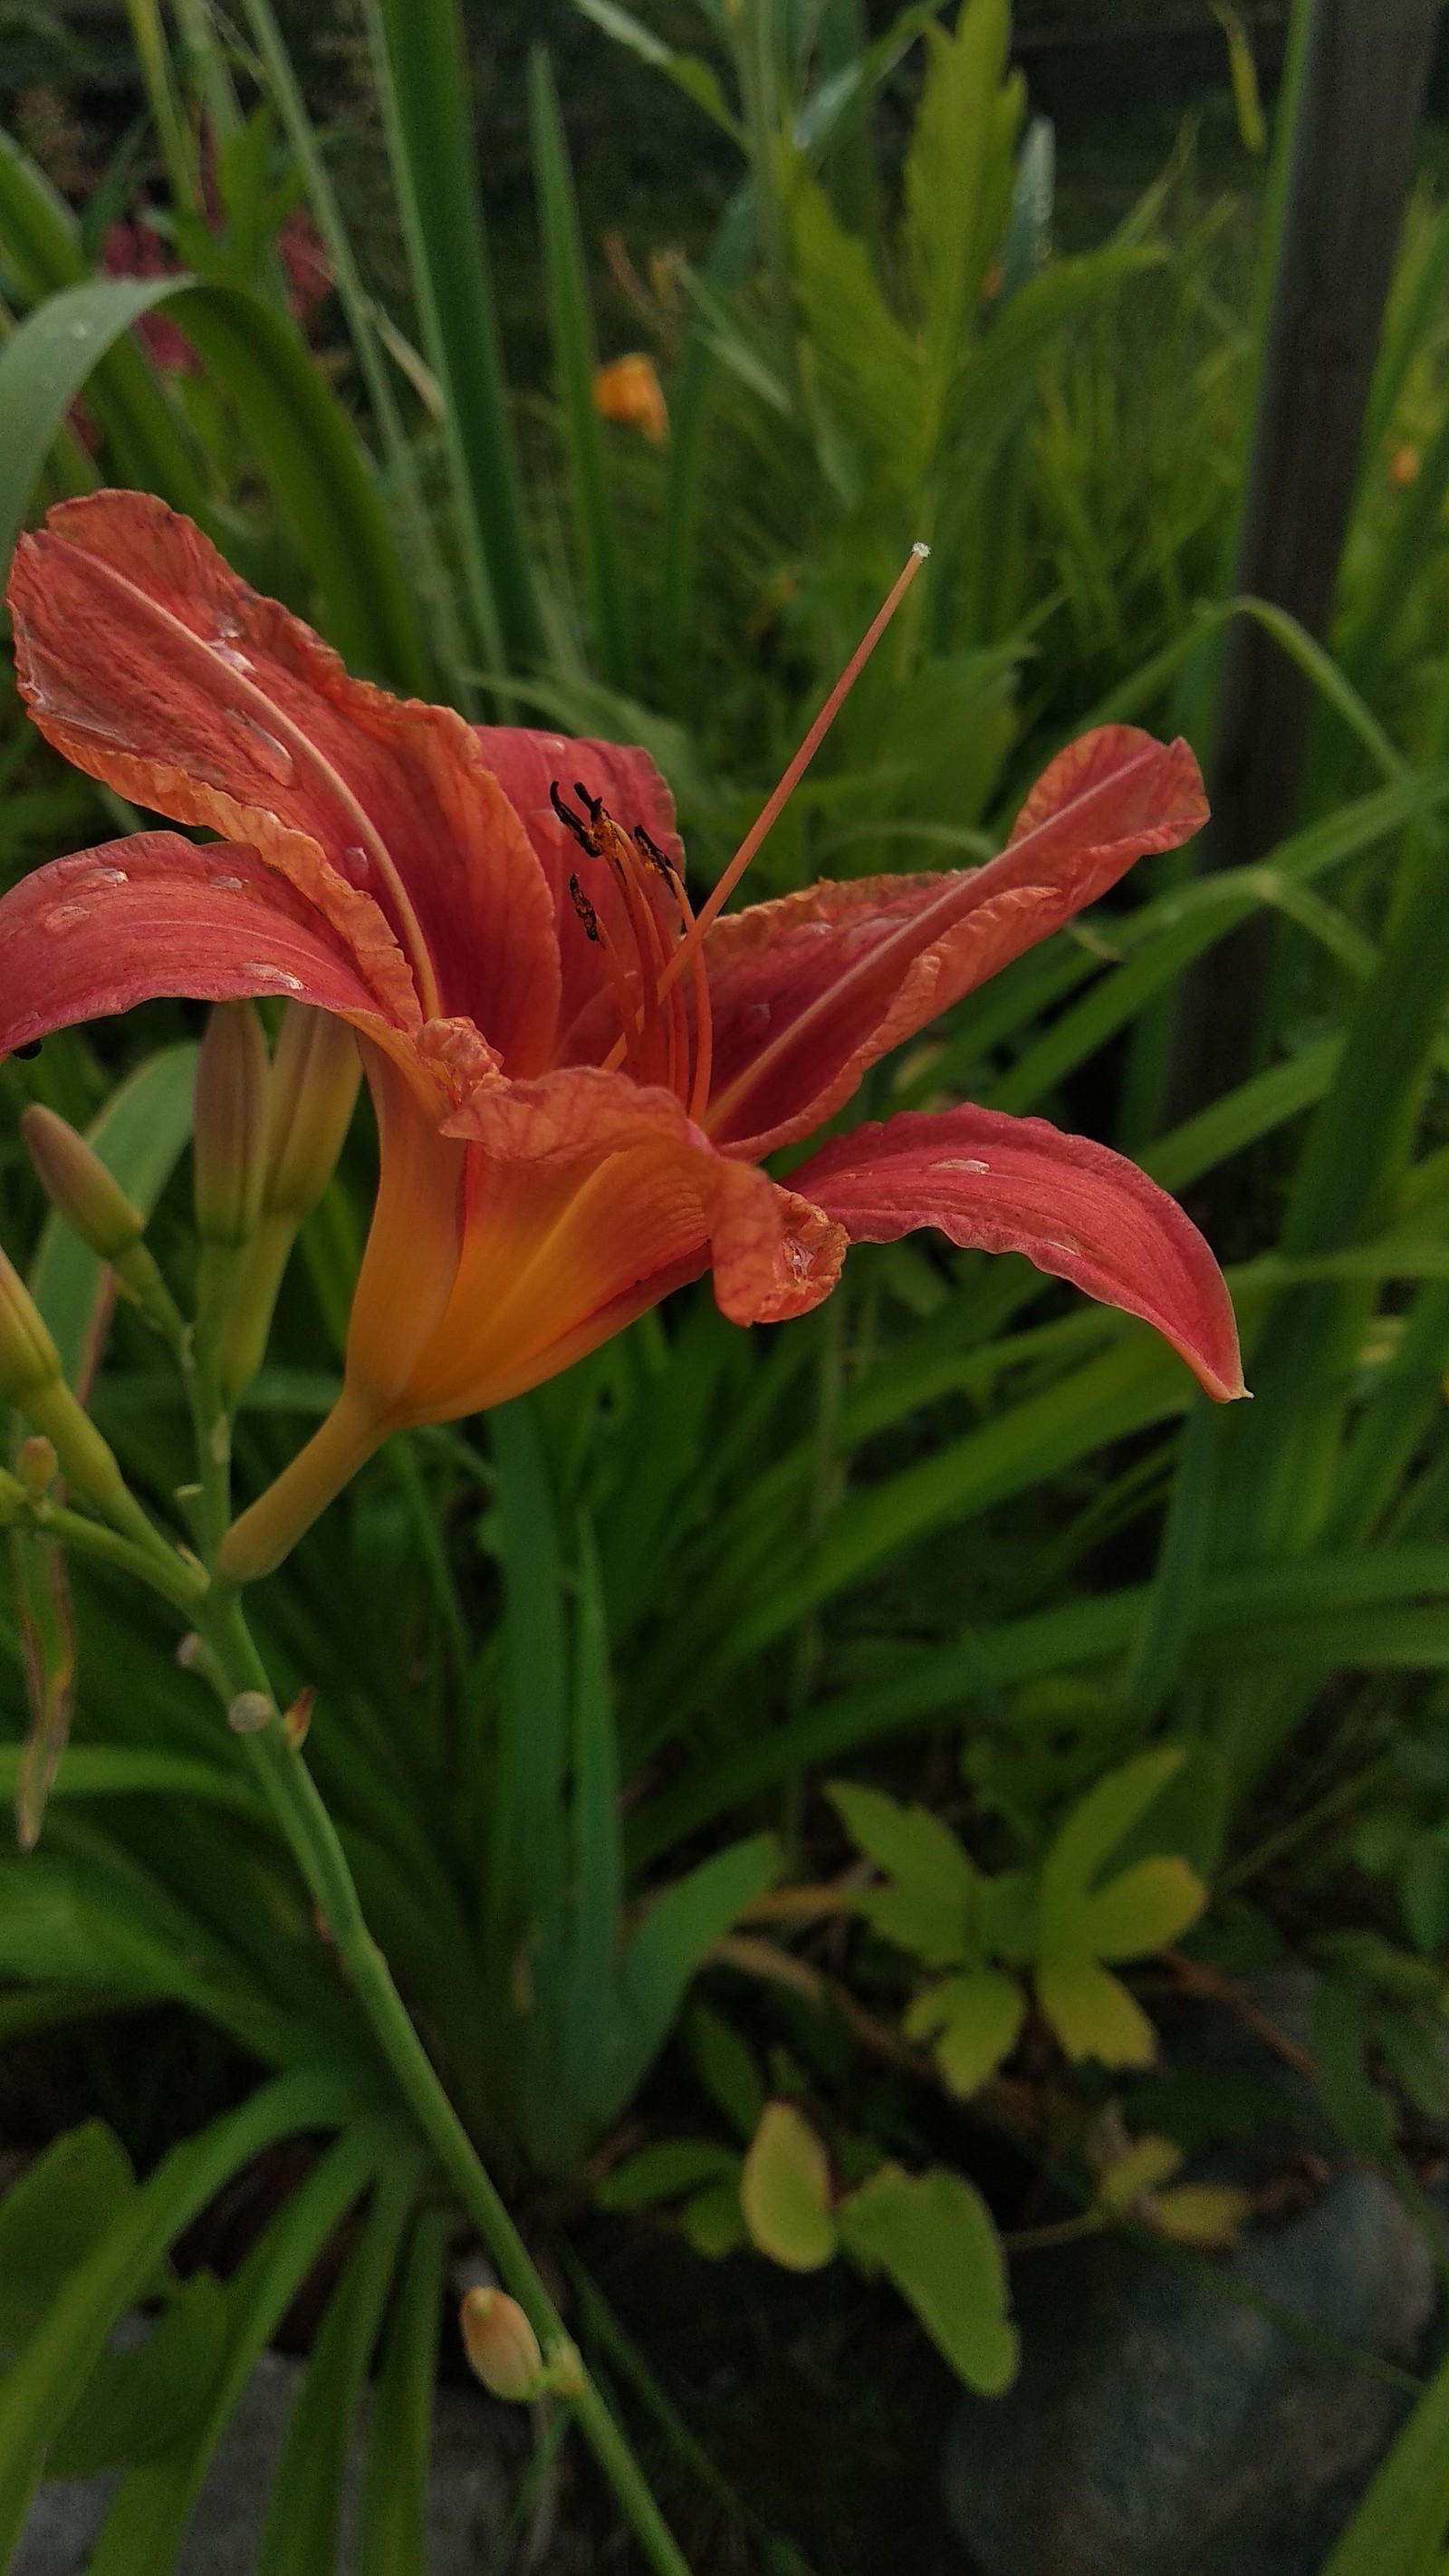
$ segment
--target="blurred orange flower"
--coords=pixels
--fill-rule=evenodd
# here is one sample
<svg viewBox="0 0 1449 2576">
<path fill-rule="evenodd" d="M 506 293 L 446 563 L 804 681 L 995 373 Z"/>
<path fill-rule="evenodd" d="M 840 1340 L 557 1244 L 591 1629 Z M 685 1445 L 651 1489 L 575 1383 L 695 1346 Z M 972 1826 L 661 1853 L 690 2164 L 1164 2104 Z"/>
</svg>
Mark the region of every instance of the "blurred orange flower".
<svg viewBox="0 0 1449 2576">
<path fill-rule="evenodd" d="M 594 406 L 603 418 L 638 429 L 653 445 L 663 444 L 668 432 L 668 411 L 653 362 L 644 352 L 627 354 L 594 371 L 592 382 Z"/>
</svg>

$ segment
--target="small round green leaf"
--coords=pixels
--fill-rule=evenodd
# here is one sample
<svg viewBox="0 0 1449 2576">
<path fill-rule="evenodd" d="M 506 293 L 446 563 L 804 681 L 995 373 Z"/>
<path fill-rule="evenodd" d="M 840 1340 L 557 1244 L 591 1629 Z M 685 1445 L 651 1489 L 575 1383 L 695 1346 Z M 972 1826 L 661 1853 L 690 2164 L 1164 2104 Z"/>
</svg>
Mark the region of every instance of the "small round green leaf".
<svg viewBox="0 0 1449 2576">
<path fill-rule="evenodd" d="M 823 2144 L 800 2112 L 790 2103 L 778 2100 L 768 2103 L 744 2161 L 738 2196 L 749 2235 L 756 2247 L 784 2267 L 803 2272 L 820 2268 L 831 2260 L 837 2245 L 829 2164 Z"/>
</svg>

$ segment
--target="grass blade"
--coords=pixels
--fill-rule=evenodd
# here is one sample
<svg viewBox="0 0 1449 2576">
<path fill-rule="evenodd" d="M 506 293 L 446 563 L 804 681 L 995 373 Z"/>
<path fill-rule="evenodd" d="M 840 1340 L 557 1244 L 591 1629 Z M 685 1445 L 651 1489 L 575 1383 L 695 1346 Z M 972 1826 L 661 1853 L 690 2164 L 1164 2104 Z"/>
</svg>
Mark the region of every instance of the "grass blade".
<svg viewBox="0 0 1449 2576">
<path fill-rule="evenodd" d="M 221 2367 L 197 2422 L 155 2457 L 133 2467 L 119 2487 L 89 2561 L 90 2576 L 170 2576 L 208 2460 L 259 2355 L 335 2229 L 388 2156 L 389 2130 L 379 2119 L 359 2123 L 340 2137 L 292 2194 L 226 2286 L 230 2329 Z"/>
<path fill-rule="evenodd" d="M 634 689 L 635 665 L 618 542 L 608 485 L 602 425 L 591 395 L 596 352 L 580 223 L 567 142 L 548 55 L 536 46 L 530 60 L 530 110 L 534 171 L 544 251 L 544 273 L 558 394 L 562 411 L 572 501 L 599 672 L 609 685 L 627 694 Z"/>
<path fill-rule="evenodd" d="M 445 2212 L 422 2217 L 416 2227 L 388 2325 L 381 2369 L 375 2390 L 360 2526 L 358 2576 L 428 2576 L 424 2518 L 444 2264 L 450 2225 Z"/>
<path fill-rule="evenodd" d="M 373 305 L 364 286 L 332 183 L 270 0 L 245 0 L 247 16 L 269 92 L 306 185 L 308 200 L 324 244 L 375 423 L 382 457 L 406 531 L 408 555 L 425 608 L 425 625 L 454 701 L 470 714 L 475 693 L 466 676 L 468 659 L 455 601 L 379 341 Z"/>
<path fill-rule="evenodd" d="M 288 2427 L 268 2499 L 266 2520 L 257 2555 L 255 2576 L 313 2576 L 335 2565 L 338 2515 L 350 2433 L 416 2188 L 417 2176 L 411 2164 L 396 2161 L 381 2175 L 364 2232 L 329 2302 Z"/>
<path fill-rule="evenodd" d="M 365 14 L 426 355 L 446 398 L 444 425 L 458 535 L 479 642 L 491 668 L 545 661 L 546 643 L 527 547 L 521 483 L 507 414 L 504 378 L 469 116 L 469 72 L 455 0 L 365 0 Z"/>
<path fill-rule="evenodd" d="M 43 2321 L 5 2376 L 0 2392 L 0 2557 L 12 2552 L 46 2444 L 75 2401 L 119 2316 L 142 2294 L 161 2257 L 223 2183 L 272 2142 L 310 2128 L 330 2126 L 349 2116 L 351 2105 L 345 2089 L 329 2077 L 295 2072 L 266 2086 L 243 2106 L 171 2150 L 97 2248 L 74 2269 Z"/>
</svg>

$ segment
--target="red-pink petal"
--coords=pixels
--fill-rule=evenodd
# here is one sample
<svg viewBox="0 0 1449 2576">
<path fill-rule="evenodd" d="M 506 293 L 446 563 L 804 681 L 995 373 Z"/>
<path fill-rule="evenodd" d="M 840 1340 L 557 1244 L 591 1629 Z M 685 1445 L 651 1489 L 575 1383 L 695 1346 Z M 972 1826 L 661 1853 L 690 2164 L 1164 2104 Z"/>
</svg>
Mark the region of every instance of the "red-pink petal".
<svg viewBox="0 0 1449 2576">
<path fill-rule="evenodd" d="M 715 1072 L 706 1124 L 718 1144 L 753 1157 L 807 1134 L 851 1095 L 864 1068 L 1099 896 L 1141 855 L 1179 845 L 1201 826 L 1207 812 L 1194 756 L 1183 741 L 1165 746 L 1133 728 L 1113 725 L 1090 733 L 1055 759 L 1028 796 L 1006 850 L 978 871 L 818 885 L 776 903 L 721 917 L 710 932 L 706 953 L 715 1024 Z"/>
<path fill-rule="evenodd" d="M 169 995 L 215 1000 L 282 993 L 367 1025 L 381 1022 L 379 1003 L 341 939 L 251 849 L 220 842 L 200 848 L 174 834 L 154 832 L 114 841 L 48 864 L 21 880 L 0 901 L 0 1057 L 55 1030 Z"/>
<path fill-rule="evenodd" d="M 964 1106 L 937 1113 L 905 1113 L 832 1141 L 790 1175 L 791 1184 L 860 1241 L 888 1242 L 920 1227 L 937 1227 L 959 1246 L 1023 1254 L 1040 1269 L 1150 1323 L 1182 1356 L 1209 1394 L 1222 1402 L 1244 1394 L 1235 1318 L 1225 1284 L 1206 1241 L 1180 1208 L 1135 1166 L 1099 1143 L 1063 1133 L 1046 1122 Z"/>
<path fill-rule="evenodd" d="M 401 701 L 351 676 L 305 624 L 244 585 L 189 522 L 139 493 L 104 491 L 51 511 L 45 534 L 21 539 L 9 584 L 20 684 L 39 729 L 78 766 L 154 809 L 252 843 L 328 917 L 353 916 L 361 887 L 397 946 L 393 1016 L 404 1027 L 424 1016 L 468 1015 L 515 1070 L 536 1070 L 551 1058 L 557 1019 L 560 970 L 551 896 L 528 838 L 463 719 L 450 710 Z"/>
<path fill-rule="evenodd" d="M 695 1257 L 712 1265 L 717 1304 L 737 1323 L 780 1321 L 808 1310 L 829 1293 L 839 1274 L 846 1236 L 809 1198 L 775 1184 L 763 1171 L 718 1153 L 671 1094 L 596 1067 L 561 1068 L 525 1084 L 502 1080 L 481 1086 L 445 1121 L 444 1134 L 468 1140 L 482 1150 L 474 1184 L 479 1220 L 489 1191 L 501 1200 L 518 1185 L 507 1175 L 527 1171 L 530 1192 L 558 1191 L 564 1204 L 591 1170 L 605 1176 L 597 1241 L 610 1237 L 607 1296 L 623 1296 L 652 1267 L 662 1274 Z"/>
<path fill-rule="evenodd" d="M 606 1053 L 619 1028 L 600 948 L 585 937 L 569 894 L 569 878 L 576 875 L 595 910 L 628 957 L 633 953 L 624 906 L 607 862 L 587 857 L 556 817 L 548 792 L 552 781 L 576 807 L 575 781 L 601 800 L 626 833 L 641 824 L 683 875 L 685 862 L 670 791 L 648 754 L 637 748 L 522 728 L 481 726 L 473 729 L 484 759 L 520 819 L 544 871 L 554 909 L 562 972 L 558 1057 L 561 1062 L 582 1062 Z M 606 992 L 611 996 L 601 1018 L 589 1008 Z"/>
</svg>

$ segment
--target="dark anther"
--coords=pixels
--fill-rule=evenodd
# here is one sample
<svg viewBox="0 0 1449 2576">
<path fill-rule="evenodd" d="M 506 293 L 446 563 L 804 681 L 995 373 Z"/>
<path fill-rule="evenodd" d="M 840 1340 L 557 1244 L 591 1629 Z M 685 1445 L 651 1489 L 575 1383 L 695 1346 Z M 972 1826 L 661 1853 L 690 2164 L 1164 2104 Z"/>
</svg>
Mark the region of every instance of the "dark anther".
<svg viewBox="0 0 1449 2576">
<path fill-rule="evenodd" d="M 597 914 L 593 905 L 583 890 L 577 875 L 572 875 L 569 880 L 569 892 L 573 907 L 587 938 L 597 944 L 599 937 Z"/>
<path fill-rule="evenodd" d="M 676 871 L 667 854 L 657 845 L 643 826 L 636 824 L 633 831 L 633 838 L 638 851 L 669 884 L 674 882 Z"/>
<path fill-rule="evenodd" d="M 40 1054 L 42 1041 L 36 1040 L 16 1047 L 13 1051 L 17 1059 L 28 1061 L 32 1060 Z"/>
<path fill-rule="evenodd" d="M 583 783 L 575 780 L 573 790 L 587 810 L 591 824 L 597 825 L 604 810 L 603 798 L 592 796 Z"/>
<path fill-rule="evenodd" d="M 563 800 L 557 780 L 552 780 L 549 786 L 550 803 L 557 817 L 587 854 L 593 854 L 592 839 L 588 824 Z"/>
</svg>

